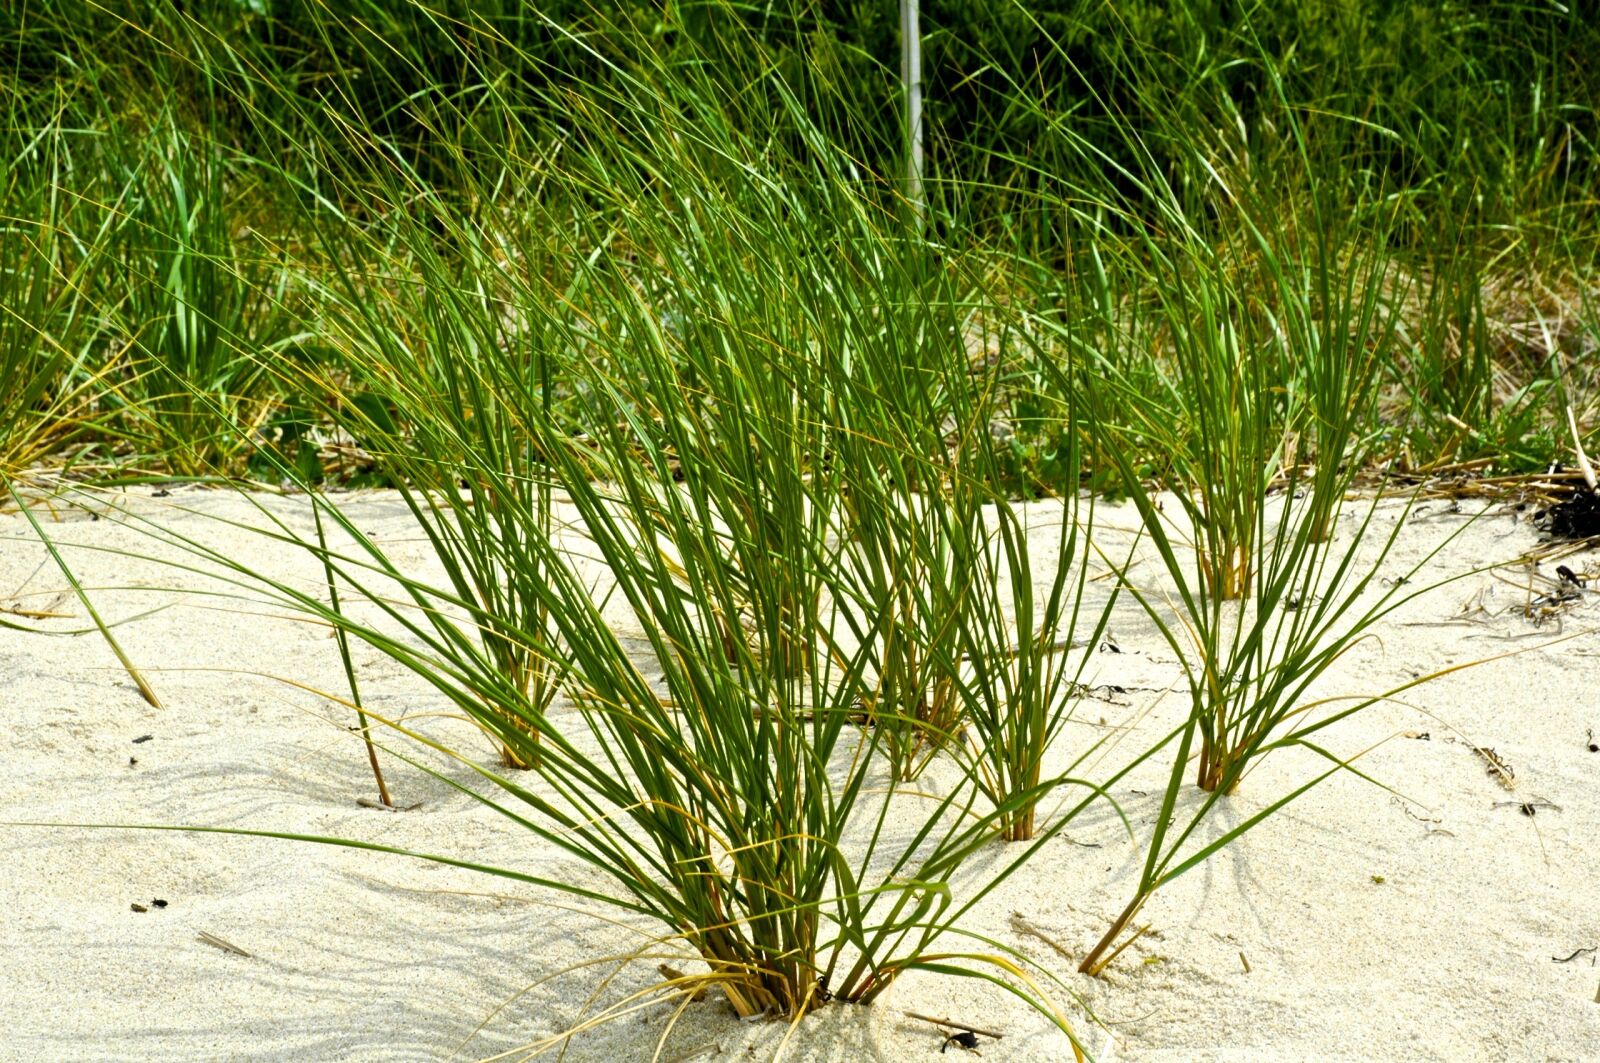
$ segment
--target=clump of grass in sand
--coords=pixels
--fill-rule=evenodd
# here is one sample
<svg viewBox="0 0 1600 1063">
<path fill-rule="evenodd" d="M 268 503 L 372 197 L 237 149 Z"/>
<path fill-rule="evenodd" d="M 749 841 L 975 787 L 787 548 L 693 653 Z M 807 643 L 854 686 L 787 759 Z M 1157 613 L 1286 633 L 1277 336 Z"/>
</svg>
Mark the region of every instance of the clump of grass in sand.
<svg viewBox="0 0 1600 1063">
<path fill-rule="evenodd" d="M 533 835 L 579 858 L 616 891 L 557 884 L 659 922 L 695 949 L 708 969 L 696 982 L 719 987 L 740 1014 L 800 1018 L 829 999 L 873 1002 L 905 971 L 921 968 L 1002 980 L 1072 1032 L 1016 959 L 994 950 L 934 952 L 934 942 L 1027 856 L 1021 852 L 973 886 L 958 877 L 968 857 L 1004 832 L 1042 844 L 1068 817 L 1037 828 L 1032 808 L 1071 778 L 983 779 L 976 757 L 957 758 L 959 783 L 935 799 L 917 798 L 911 835 L 886 828 L 907 806 L 878 791 L 888 727 L 859 727 L 861 697 L 881 659 L 873 619 L 836 593 L 851 577 L 838 529 L 851 529 L 843 491 L 867 498 L 890 472 L 833 443 L 862 422 L 841 414 L 875 378 L 824 375 L 818 350 L 850 351 L 881 342 L 864 304 L 843 313 L 831 261 L 778 222 L 809 210 L 860 263 L 880 263 L 880 294 L 914 317 L 928 314 L 912 271 L 891 268 L 906 232 L 853 203 L 836 159 L 801 183 L 729 129 L 709 83 L 689 79 L 605 99 L 622 138 L 568 154 L 550 181 L 592 182 L 611 172 L 608 194 L 549 260 L 564 269 L 494 269 L 480 258 L 472 291 L 416 245 L 391 260 L 427 277 L 429 295 L 389 303 L 343 327 L 348 359 L 392 406 L 410 452 L 381 458 L 419 476 L 410 507 L 450 575 L 441 587 L 405 574 L 322 494 L 313 503 L 356 544 L 339 552 L 276 528 L 314 554 L 373 623 L 212 551 L 208 560 L 385 653 L 420 676 L 530 766 L 530 783 L 476 767 L 503 795 L 484 798 Z M 923 504 L 956 551 L 974 557 L 995 539 L 974 505 L 956 514 L 927 454 L 909 453 L 893 471 L 915 470 Z M 556 661 L 561 714 L 518 681 L 488 644 L 494 638 L 523 647 L 534 660 Z M 528 373 L 530 341 L 536 336 L 585 418 L 581 427 L 556 415 Z M 458 245 L 516 248 L 515 231 L 445 215 Z M 938 619 L 993 656 L 999 618 Z M 674 337 L 644 294 L 673 299 L 696 322 Z M 637 260 L 593 254 L 621 231 L 650 252 Z M 670 173 L 669 188 L 697 188 L 693 199 L 674 199 L 623 174 Z M 966 373 L 965 353 L 956 345 L 926 360 L 932 373 Z M 571 531 L 562 531 L 533 498 L 569 499 Z M 954 677 L 961 641 L 951 637 L 943 669 Z M 629 651 L 617 631 L 620 623 L 649 649 Z M 493 556 L 479 577 L 457 559 Z M 400 240 L 424 241 L 418 228 L 397 227 Z"/>
<path fill-rule="evenodd" d="M 1146 323 L 1114 293 L 1103 290 L 1091 305 L 1103 316 L 1093 332 L 1170 344 L 1175 369 L 1174 418 L 1112 379 L 1110 388 L 1085 373 L 1071 383 L 1101 426 L 1118 426 L 1140 440 L 1133 452 L 1158 450 L 1172 455 L 1170 483 L 1181 517 L 1165 514 L 1157 491 L 1120 448 L 1108 451 L 1172 590 L 1166 599 L 1122 573 L 1126 592 L 1144 608 L 1184 667 L 1190 700 L 1134 897 L 1078 968 L 1096 974 L 1121 950 L 1114 947 L 1150 895 L 1331 774 L 1350 765 L 1318 745 L 1317 734 L 1378 698 L 1355 699 L 1334 711 L 1307 699 L 1312 685 L 1386 613 L 1409 597 L 1398 580 L 1374 599 L 1368 593 L 1403 521 L 1368 558 L 1356 552 L 1371 528 L 1376 499 L 1336 546 L 1332 534 L 1374 438 L 1369 426 L 1385 355 L 1393 346 L 1396 315 L 1385 257 L 1364 252 L 1361 227 L 1314 203 L 1308 229 L 1292 230 L 1260 188 L 1234 188 L 1201 143 L 1195 143 L 1190 189 L 1183 197 L 1159 174 L 1147 174 L 1138 189 L 1164 216 L 1163 237 L 1140 237 L 1141 257 L 1113 245 L 1099 256 L 1128 260 L 1141 288 L 1157 291 Z M 1249 767 L 1275 749 L 1310 748 L 1333 766 L 1205 844 L 1193 839 L 1218 802 L 1236 790 Z M 1216 252 L 1192 214 L 1201 208 L 1210 216 L 1227 220 L 1228 252 Z M 1178 816 L 1181 779 L 1192 761 L 1204 800 Z M 1280 97 L 1278 114 L 1292 141 L 1301 135 L 1294 114 Z M 1303 467 L 1286 440 L 1301 440 L 1312 464 Z"/>
</svg>

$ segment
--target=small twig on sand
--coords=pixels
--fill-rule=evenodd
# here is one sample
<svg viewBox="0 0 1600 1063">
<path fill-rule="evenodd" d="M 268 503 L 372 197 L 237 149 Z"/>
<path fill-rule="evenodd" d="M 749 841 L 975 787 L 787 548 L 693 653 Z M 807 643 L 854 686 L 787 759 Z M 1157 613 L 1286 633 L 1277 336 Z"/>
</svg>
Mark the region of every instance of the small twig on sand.
<svg viewBox="0 0 1600 1063">
<path fill-rule="evenodd" d="M 244 957 L 250 958 L 252 954 L 216 936 L 200 930 L 197 935 L 198 940 L 228 952 Z"/>
<path fill-rule="evenodd" d="M 404 806 L 383 803 L 379 801 L 364 797 L 356 798 L 356 803 L 362 807 L 391 812 L 399 812 L 412 811 L 422 807 L 423 802 L 416 802 L 410 805 Z"/>
<path fill-rule="evenodd" d="M 1471 750 L 1484 761 L 1486 766 L 1486 773 L 1506 790 L 1516 790 L 1515 773 L 1511 765 L 1492 748 L 1472 745 Z"/>
<path fill-rule="evenodd" d="M 909 1011 L 903 1013 L 909 1018 L 933 1024 L 937 1026 L 943 1026 L 976 1034 L 998 1040 L 1004 1036 L 1000 1033 L 946 1019 L 937 1018 Z"/>
</svg>

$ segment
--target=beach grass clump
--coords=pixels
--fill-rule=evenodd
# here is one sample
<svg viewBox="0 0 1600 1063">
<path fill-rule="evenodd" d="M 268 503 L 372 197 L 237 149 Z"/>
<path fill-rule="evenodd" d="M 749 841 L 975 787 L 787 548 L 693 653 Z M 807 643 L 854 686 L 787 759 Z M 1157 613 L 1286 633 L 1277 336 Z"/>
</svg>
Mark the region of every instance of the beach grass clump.
<svg viewBox="0 0 1600 1063">
<path fill-rule="evenodd" d="M 1377 699 L 1352 699 L 1336 708 L 1312 696 L 1313 685 L 1387 613 L 1413 593 L 1397 590 L 1409 576 L 1379 588 L 1374 583 L 1402 522 L 1364 553 L 1359 550 L 1373 528 L 1375 499 L 1334 538 L 1349 493 L 1379 437 L 1371 425 L 1383 369 L 1393 355 L 1398 313 L 1390 260 L 1361 241 L 1365 230 L 1314 198 L 1309 216 L 1293 227 L 1259 187 L 1235 187 L 1211 158 L 1226 153 L 1195 141 L 1193 182 L 1180 188 L 1152 172 L 1135 187 L 1166 219 L 1158 237 L 1146 234 L 1096 251 L 1096 258 L 1131 263 L 1118 276 L 1135 276 L 1148 301 L 1104 290 L 1085 310 L 1093 325 L 1080 336 L 1061 330 L 1083 353 L 1074 386 L 1099 430 L 1135 441 L 1107 451 L 1157 560 L 1164 588 L 1145 587 L 1121 566 L 1123 590 L 1143 608 L 1183 667 L 1190 697 L 1134 897 L 1078 969 L 1097 974 L 1119 950 L 1113 947 L 1151 894 L 1347 763 L 1320 746 L 1319 733 Z M 1208 842 L 1195 840 L 1200 826 L 1264 756 L 1290 747 L 1307 748 L 1331 762 L 1327 770 Z M 1108 362 L 1084 342 L 1087 335 L 1153 345 L 1173 384 L 1158 401 L 1134 392 L 1125 375 L 1093 371 Z M 1169 455 L 1166 477 L 1152 482 L 1128 455 L 1154 452 Z M 1177 816 L 1182 777 L 1192 764 L 1203 801 Z M 1277 112 L 1292 141 L 1302 134 L 1290 107 Z"/>
<path fill-rule="evenodd" d="M 552 630 L 519 632 L 529 645 L 563 662 L 559 713 L 532 704 L 477 647 L 417 618 L 465 611 L 449 588 L 430 588 L 401 572 L 322 495 L 314 501 L 357 545 L 350 551 L 329 551 L 308 539 L 297 540 L 333 568 L 346 598 L 382 615 L 383 624 L 361 623 L 353 612 L 234 564 L 234 575 L 364 641 L 414 671 L 460 711 L 486 727 L 507 716 L 523 720 L 539 740 L 528 783 L 478 767 L 505 796 L 488 799 L 530 833 L 580 859 L 616 891 L 574 881 L 553 884 L 659 922 L 705 961 L 697 986 L 718 986 L 738 1013 L 796 1019 L 831 999 L 871 1003 L 907 970 L 969 971 L 987 965 L 1014 976 L 1022 966 L 999 952 L 933 953 L 931 945 L 951 928 L 963 891 L 983 893 L 1021 861 L 1014 861 L 976 887 L 957 878 L 968 858 L 1065 780 L 1052 778 L 988 808 L 971 780 L 907 808 L 882 791 L 881 729 L 861 726 L 856 691 L 871 659 L 871 645 L 821 656 L 801 671 L 774 654 L 725 651 L 727 634 L 740 646 L 763 646 L 762 618 L 785 614 L 785 591 L 759 583 L 743 589 L 744 607 L 717 617 L 715 588 L 730 566 L 703 550 L 704 513 L 731 504 L 771 506 L 709 465 L 674 483 L 646 452 L 617 401 L 619 429 L 580 440 L 530 424 L 549 459 L 552 486 L 571 503 L 581 535 L 564 543 L 538 530 L 533 512 L 522 517 L 527 566 L 538 570 Z M 451 515 L 454 533 L 465 539 L 495 540 L 514 516 L 480 517 L 475 510 Z M 745 530 L 768 522 L 730 526 L 720 546 L 738 556 L 754 552 Z M 1024 977 L 1014 988 L 1068 1027 Z M 810 570 L 820 564 L 813 554 L 766 561 Z M 912 815 L 913 831 L 888 830 L 891 812 Z M 473 471 L 497 487 L 507 475 L 480 466 Z"/>
<path fill-rule="evenodd" d="M 1002 816 L 1001 835 L 1010 842 L 1031 841 L 1039 828 L 1039 798 L 1048 791 L 1045 760 L 1082 695 L 1084 671 L 1111 618 L 1117 596 L 1115 587 L 1101 600 L 1090 595 L 1094 501 L 1076 491 L 1053 504 L 1020 505 L 991 493 L 962 510 L 961 500 L 974 494 L 957 487 L 951 491 L 951 507 L 967 523 L 959 540 L 971 555 L 966 566 L 968 584 L 975 591 L 957 616 L 959 655 L 950 682 L 961 704 L 961 721 L 971 733 L 978 785 L 996 807 L 1012 809 Z M 992 471 L 1003 463 L 996 440 L 987 432 L 973 434 Z M 1063 469 L 1076 473 L 1081 461 L 1076 429 L 1068 435 L 1068 453 L 1056 456 Z M 1092 749 L 1082 750 L 1065 773 L 1075 772 Z"/>
<path fill-rule="evenodd" d="M 585 862 L 617 889 L 604 898 L 657 921 L 694 948 L 738 1013 L 796 1018 L 832 999 L 870 1002 L 915 967 L 1022 969 L 999 953 L 932 954 L 932 942 L 952 929 L 958 876 L 967 857 L 1000 834 L 1043 841 L 1066 820 L 1038 826 L 1033 808 L 1068 778 L 983 778 L 973 755 L 956 755 L 959 784 L 918 808 L 910 837 L 886 829 L 895 798 L 882 790 L 889 713 L 863 713 L 863 690 L 882 690 L 883 640 L 851 589 L 858 502 L 890 526 L 935 528 L 950 555 L 972 558 L 995 548 L 981 505 L 995 499 L 978 463 L 962 474 L 964 510 L 950 505 L 945 429 L 915 427 L 915 407 L 886 416 L 859 408 L 912 386 L 958 412 L 981 409 L 942 398 L 953 381 L 974 390 L 960 336 L 899 334 L 888 325 L 939 320 L 911 269 L 886 270 L 892 303 L 837 283 L 837 262 L 893 263 L 911 234 L 853 198 L 835 170 L 780 164 L 728 128 L 708 95 L 673 99 L 700 109 L 689 122 L 663 107 L 616 125 L 640 141 L 605 140 L 569 154 L 547 180 L 584 182 L 593 213 L 535 223 L 573 236 L 544 259 L 521 253 L 514 228 L 439 212 L 450 248 L 491 247 L 467 274 L 446 272 L 433 229 L 400 222 L 383 237 L 390 267 L 420 276 L 341 281 L 334 335 L 361 383 L 394 417 L 387 434 L 367 416 L 350 425 L 382 445 L 375 458 L 411 483 L 403 493 L 448 574 L 438 586 L 403 571 L 320 493 L 313 504 L 356 545 L 339 549 L 276 529 L 318 557 L 340 589 L 342 606 L 211 554 L 210 560 L 402 663 L 517 755 L 531 782 L 479 768 L 516 805 L 515 821 Z M 972 704 L 1007 698 L 1006 682 L 961 679 L 961 648 L 1015 659 L 1000 610 L 962 618 L 985 586 L 970 573 L 955 584 L 903 544 L 885 561 L 918 623 L 949 628 L 934 677 L 973 687 Z M 943 349 L 889 378 L 864 363 L 895 350 L 885 335 Z M 496 646 L 514 647 L 548 668 L 549 697 L 520 680 Z M 609 106 L 649 108 L 648 85 Z M 596 254 L 627 233 L 632 254 Z M 1037 699 L 1062 712 L 1059 681 Z M 975 888 L 979 896 L 1015 867 L 1021 856 Z M 1024 977 L 1017 990 L 1050 1010 Z M 991 580 L 1015 571 L 990 557 Z M 897 709 L 925 733 L 937 725 Z M 693 182 L 693 198 L 663 191 Z M 591 883 L 563 887 L 599 898 Z M 1011 593 L 1032 600 L 1026 578 Z M 869 437 L 871 450 L 839 444 Z"/>
<path fill-rule="evenodd" d="M 858 242 L 846 260 L 850 267 L 833 286 L 839 320 L 852 339 L 832 353 L 825 371 L 844 384 L 831 415 L 838 427 L 831 457 L 846 472 L 835 523 L 841 544 L 837 563 L 829 569 L 829 593 L 843 605 L 842 619 L 855 643 L 870 646 L 870 662 L 858 695 L 861 707 L 883 734 L 886 751 L 899 778 L 910 781 L 955 736 L 962 716 L 954 665 L 960 654 L 959 619 L 972 609 L 971 596 L 982 593 L 972 566 L 983 531 L 972 523 L 973 509 L 989 489 L 973 471 L 968 434 L 985 431 L 996 404 L 973 383 L 964 338 L 963 308 L 972 305 L 971 279 L 954 267 L 943 273 L 932 272 L 911 233 L 880 248 Z"/>
</svg>

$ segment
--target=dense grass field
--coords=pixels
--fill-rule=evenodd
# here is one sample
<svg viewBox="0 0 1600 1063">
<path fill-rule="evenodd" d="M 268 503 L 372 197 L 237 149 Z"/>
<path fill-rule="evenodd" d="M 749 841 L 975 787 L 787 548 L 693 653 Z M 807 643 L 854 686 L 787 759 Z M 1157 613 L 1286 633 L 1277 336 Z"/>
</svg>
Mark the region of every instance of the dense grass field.
<svg viewBox="0 0 1600 1063">
<path fill-rule="evenodd" d="M 166 528 L 149 531 L 249 594 L 337 632 L 351 708 L 363 708 L 351 643 L 373 647 L 423 679 L 500 746 L 481 793 L 534 838 L 586 860 L 596 880 L 556 884 L 680 936 L 706 964 L 671 990 L 719 989 L 741 1016 L 801 1017 L 833 999 L 870 1003 L 908 969 L 999 979 L 1076 1034 L 1060 988 L 1006 949 L 962 938 L 961 916 L 1130 771 L 1171 764 L 1138 889 L 1079 967 L 1092 976 L 1117 957 L 1148 898 L 1261 820 L 1200 831 L 1258 759 L 1288 746 L 1323 754 L 1320 733 L 1366 703 L 1307 711 L 1306 690 L 1385 613 L 1427 589 L 1423 577 L 1377 588 L 1375 562 L 1354 560 L 1378 491 L 1503 491 L 1536 474 L 1547 491 L 1582 482 L 1561 468 L 1600 446 L 1600 21 L 1557 3 L 937 2 L 922 10 L 925 171 L 911 183 L 895 4 L 392 0 L 16 0 L 0 12 L 0 479 L 20 506 L 72 487 L 191 481 L 307 496 L 317 533 L 273 532 L 321 561 L 323 586 L 291 585 Z M 1088 659 L 1117 603 L 1142 610 L 1185 665 L 1192 711 L 1173 732 L 1106 769 L 1098 745 L 1052 759 Z M 360 534 L 340 501 L 362 486 L 398 491 L 443 569 L 428 583 Z M 1172 590 L 1158 598 L 1092 539 L 1097 504 L 1127 498 Z M 957 779 L 940 801 L 897 805 L 869 796 L 937 767 Z M 611 622 L 614 607 L 637 619 L 656 673 L 648 677 Z M 958 869 L 994 845 L 1008 850 L 980 884 L 952 888 Z M 909 839 L 883 828 L 892 806 L 920 818 Z"/>
</svg>

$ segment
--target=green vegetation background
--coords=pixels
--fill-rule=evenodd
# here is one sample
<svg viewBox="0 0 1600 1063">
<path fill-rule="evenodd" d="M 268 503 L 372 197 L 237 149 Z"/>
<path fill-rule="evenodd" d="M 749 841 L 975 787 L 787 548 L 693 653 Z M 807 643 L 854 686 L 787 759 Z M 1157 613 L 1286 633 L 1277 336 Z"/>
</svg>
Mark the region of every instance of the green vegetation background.
<svg viewBox="0 0 1600 1063">
<path fill-rule="evenodd" d="M 196 386 L 256 428 L 277 417 L 279 434 L 306 435 L 310 421 L 286 382 L 241 361 L 317 356 L 317 308 L 296 281 L 328 247 L 312 205 L 326 201 L 357 226 L 395 210 L 376 170 L 395 162 L 420 193 L 405 209 L 436 216 L 435 230 L 479 223 L 548 144 L 610 135 L 605 98 L 623 84 L 703 77 L 722 88 L 720 119 L 770 140 L 773 165 L 803 168 L 819 137 L 851 166 L 865 197 L 893 205 L 902 169 L 897 5 L 878 2 L 665 2 L 321 0 L 20 0 L 0 10 L 0 81 L 6 92 L 4 212 L 18 234 L 47 216 L 29 255 L 5 272 L 9 306 L 38 308 L 11 321 L 0 405 L 40 413 L 24 447 L 15 417 L 3 464 L 14 469 L 86 437 L 145 471 L 239 473 L 246 440 L 194 447 L 190 435 L 219 431 L 181 391 Z M 1511 470 L 1536 470 L 1558 457 L 1562 406 L 1575 401 L 1585 426 L 1586 357 L 1597 343 L 1591 292 L 1600 145 L 1600 22 L 1560 3 L 1375 2 L 944 2 L 923 5 L 931 235 L 951 255 L 998 247 L 1068 281 L 1012 273 L 1017 287 L 1048 303 L 1084 271 L 1084 217 L 1096 212 L 1099 233 L 1131 238 L 1162 224 L 1152 181 L 1178 189 L 1187 225 L 1219 244 L 1241 229 L 1196 164 L 1232 152 L 1231 195 L 1301 223 L 1316 209 L 1371 220 L 1370 238 L 1411 273 L 1425 352 L 1393 369 L 1385 415 L 1395 445 L 1415 467 L 1490 457 Z M 210 306 L 172 290 L 76 272 L 95 253 L 161 282 L 162 253 L 135 232 L 207 254 L 217 276 L 184 280 L 215 300 Z M 1050 430 L 1036 426 L 1017 441 L 1022 482 L 1048 464 Z M 191 166 L 165 181 L 183 194 L 157 203 L 152 145 Z M 1529 331 L 1533 318 L 1560 320 L 1543 345 L 1509 344 L 1496 322 Z M 180 343 L 168 335 L 174 299 L 198 318 Z M 240 395 L 274 396 L 271 415 L 236 408 Z M 354 130 L 389 159 L 348 155 Z M 47 309 L 64 313 L 71 330 L 52 331 L 38 319 Z M 39 368 L 33 345 L 67 362 Z M 1027 423 L 1032 406 L 1025 386 L 1015 415 Z M 792 94 L 805 121 L 784 110 Z"/>
</svg>

